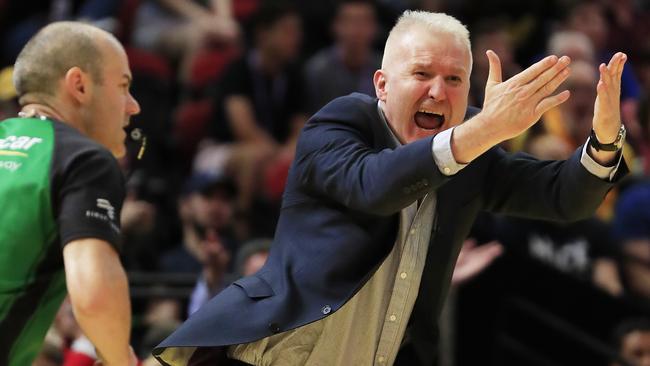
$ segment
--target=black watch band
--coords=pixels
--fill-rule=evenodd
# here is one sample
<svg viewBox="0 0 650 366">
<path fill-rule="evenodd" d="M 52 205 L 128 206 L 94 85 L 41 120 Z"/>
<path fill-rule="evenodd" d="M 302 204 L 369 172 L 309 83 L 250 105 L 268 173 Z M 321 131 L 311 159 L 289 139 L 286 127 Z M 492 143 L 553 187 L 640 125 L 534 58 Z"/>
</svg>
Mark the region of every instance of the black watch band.
<svg viewBox="0 0 650 366">
<path fill-rule="evenodd" d="M 625 140 L 626 133 L 625 126 L 621 125 L 619 132 L 614 142 L 606 144 L 602 144 L 597 138 L 594 130 L 592 128 L 589 140 L 589 144 L 597 151 L 617 151 L 621 149 Z"/>
</svg>

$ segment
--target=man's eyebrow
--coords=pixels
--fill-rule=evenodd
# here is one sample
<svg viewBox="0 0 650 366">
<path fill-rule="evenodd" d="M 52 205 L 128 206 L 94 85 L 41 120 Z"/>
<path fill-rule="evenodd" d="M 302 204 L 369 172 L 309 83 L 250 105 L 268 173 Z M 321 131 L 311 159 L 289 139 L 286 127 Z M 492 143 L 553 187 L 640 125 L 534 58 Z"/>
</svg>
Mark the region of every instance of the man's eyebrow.
<svg viewBox="0 0 650 366">
<path fill-rule="evenodd" d="M 427 68 L 431 66 L 430 64 L 426 62 L 422 62 L 416 61 L 411 64 L 411 68 L 416 69 L 423 68 Z"/>
<path fill-rule="evenodd" d="M 410 66 L 411 69 L 426 69 L 431 67 L 432 66 L 430 63 L 426 62 L 418 61 L 414 61 Z M 466 70 L 460 66 L 452 65 L 450 68 L 453 74 L 462 74 L 466 73 Z"/>
</svg>

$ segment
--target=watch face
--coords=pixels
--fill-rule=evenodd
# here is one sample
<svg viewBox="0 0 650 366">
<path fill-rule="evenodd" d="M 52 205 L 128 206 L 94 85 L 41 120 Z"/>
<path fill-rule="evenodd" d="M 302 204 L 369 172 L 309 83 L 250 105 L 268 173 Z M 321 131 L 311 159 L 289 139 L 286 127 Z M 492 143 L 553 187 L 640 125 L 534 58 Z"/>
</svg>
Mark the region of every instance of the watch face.
<svg viewBox="0 0 650 366">
<path fill-rule="evenodd" d="M 618 137 L 615 143 L 618 149 L 620 149 L 623 145 L 625 141 L 626 134 L 626 130 L 624 126 L 625 125 L 621 125 L 621 128 L 620 128 Z"/>
</svg>

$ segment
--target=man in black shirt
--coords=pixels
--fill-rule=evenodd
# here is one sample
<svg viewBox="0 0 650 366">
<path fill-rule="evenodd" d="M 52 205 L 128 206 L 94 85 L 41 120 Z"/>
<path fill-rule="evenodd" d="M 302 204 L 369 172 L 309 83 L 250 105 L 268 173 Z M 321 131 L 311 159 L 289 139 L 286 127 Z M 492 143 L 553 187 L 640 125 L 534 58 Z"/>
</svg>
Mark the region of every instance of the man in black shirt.
<svg viewBox="0 0 650 366">
<path fill-rule="evenodd" d="M 139 112 L 139 106 L 129 92 L 131 76 L 125 51 L 113 36 L 95 27 L 75 22 L 59 22 L 46 27 L 30 40 L 18 57 L 14 71 L 14 82 L 22 108 L 19 117 L 0 122 L 0 198 L 2 205 L 0 218 L 0 365 L 19 366 L 30 364 L 40 349 L 44 337 L 68 289 L 76 319 L 85 334 L 95 346 L 104 365 L 135 365 L 136 360 L 129 346 L 131 318 L 127 278 L 119 260 L 120 211 L 124 197 L 124 180 L 115 158 L 125 154 L 123 127 L 129 124 L 129 117 Z"/>
</svg>

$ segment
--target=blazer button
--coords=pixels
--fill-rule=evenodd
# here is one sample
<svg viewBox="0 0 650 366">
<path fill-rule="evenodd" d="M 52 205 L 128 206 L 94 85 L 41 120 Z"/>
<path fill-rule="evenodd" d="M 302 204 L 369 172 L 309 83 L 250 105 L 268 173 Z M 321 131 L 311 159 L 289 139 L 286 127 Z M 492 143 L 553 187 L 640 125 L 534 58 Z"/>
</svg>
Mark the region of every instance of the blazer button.
<svg viewBox="0 0 650 366">
<path fill-rule="evenodd" d="M 329 314 L 331 311 L 331 307 L 328 305 L 324 305 L 322 309 L 322 313 L 325 315 Z"/>
<path fill-rule="evenodd" d="M 273 322 L 269 324 L 269 330 L 273 333 L 279 333 L 280 331 L 280 327 L 278 323 Z"/>
</svg>

